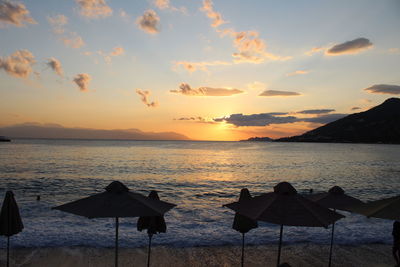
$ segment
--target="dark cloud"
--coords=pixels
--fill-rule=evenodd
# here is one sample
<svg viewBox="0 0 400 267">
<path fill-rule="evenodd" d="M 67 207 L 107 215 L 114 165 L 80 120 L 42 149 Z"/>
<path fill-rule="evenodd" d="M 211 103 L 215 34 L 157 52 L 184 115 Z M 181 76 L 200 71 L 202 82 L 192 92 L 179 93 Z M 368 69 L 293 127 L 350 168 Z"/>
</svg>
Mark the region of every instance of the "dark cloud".
<svg viewBox="0 0 400 267">
<path fill-rule="evenodd" d="M 159 23 L 160 19 L 154 10 L 147 10 L 143 15 L 137 18 L 136 22 L 140 29 L 141 29 L 146 32 L 151 34 L 155 34 L 159 33 Z"/>
<path fill-rule="evenodd" d="M 8 74 L 18 78 L 25 78 L 29 77 L 29 76 L 32 71 L 32 67 L 35 62 L 36 62 L 33 55 L 30 51 L 26 50 L 17 50 L 17 51 L 10 55 L 10 56 L 3 58 L 0 57 L 0 69 L 2 69 L 8 73 Z"/>
<path fill-rule="evenodd" d="M 370 92 L 368 93 L 383 94 L 393 94 L 395 95 L 400 94 L 400 86 L 398 85 L 379 84 L 375 84 L 377 85 L 374 85 L 364 89 L 364 90 Z"/>
<path fill-rule="evenodd" d="M 352 107 L 351 109 L 352 111 L 361 109 L 361 107 Z"/>
<path fill-rule="evenodd" d="M 53 57 L 47 60 L 46 64 L 60 76 L 63 76 L 63 71 L 60 61 Z"/>
<path fill-rule="evenodd" d="M 196 116 L 198 117 L 183 117 L 175 119 L 173 120 L 184 121 L 190 121 L 198 123 L 202 123 L 213 124 L 217 123 L 213 120 L 207 119 L 200 116 Z"/>
<path fill-rule="evenodd" d="M 238 89 L 217 88 L 205 87 L 200 87 L 196 89 L 190 87 L 190 85 L 186 83 L 182 83 L 179 87 L 179 89 L 177 90 L 170 90 L 170 92 L 175 93 L 191 96 L 229 96 L 242 93 L 244 92 Z"/>
<path fill-rule="evenodd" d="M 260 96 L 292 96 L 297 96 L 301 95 L 300 93 L 287 91 L 270 90 L 266 90 L 259 95 Z"/>
<path fill-rule="evenodd" d="M 148 98 L 151 93 L 150 92 L 145 90 L 138 89 L 137 88 L 136 93 L 141 96 L 141 100 L 146 106 L 151 107 L 157 107 L 158 105 L 158 103 L 154 101 L 152 102 L 150 102 Z"/>
<path fill-rule="evenodd" d="M 304 114 L 320 114 L 329 113 L 335 111 L 334 109 L 313 109 L 311 110 L 305 110 L 297 112 L 297 113 Z"/>
<path fill-rule="evenodd" d="M 299 118 L 298 121 L 311 122 L 313 123 L 326 124 L 342 118 L 348 115 L 349 114 L 325 114 L 327 115 L 316 116 L 318 117 L 306 118 Z"/>
<path fill-rule="evenodd" d="M 360 52 L 361 51 L 372 47 L 374 45 L 368 39 L 364 38 L 357 38 L 357 39 L 339 44 L 335 45 L 326 51 L 326 54 L 329 55 L 352 54 L 355 54 Z"/>
<path fill-rule="evenodd" d="M 80 91 L 85 92 L 89 90 L 88 86 L 90 81 L 91 81 L 91 76 L 89 74 L 83 73 L 81 74 L 77 74 L 75 78 L 73 80 L 78 86 L 80 90 Z"/>
<path fill-rule="evenodd" d="M 25 26 L 25 23 L 35 24 L 37 23 L 29 14 L 30 12 L 26 8 L 24 4 L 18 3 L 13 3 L 9 1 L 5 0 L 0 0 L 0 23 L 9 24 L 10 24 L 14 25 L 18 27 L 22 27 Z"/>
</svg>

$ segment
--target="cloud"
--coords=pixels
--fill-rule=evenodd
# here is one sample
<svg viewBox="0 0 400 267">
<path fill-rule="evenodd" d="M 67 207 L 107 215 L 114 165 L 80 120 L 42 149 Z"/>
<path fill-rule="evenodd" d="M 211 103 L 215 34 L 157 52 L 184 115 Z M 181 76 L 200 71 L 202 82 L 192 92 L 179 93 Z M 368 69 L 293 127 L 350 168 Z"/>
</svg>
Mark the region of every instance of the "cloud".
<svg viewBox="0 0 400 267">
<path fill-rule="evenodd" d="M 79 13 L 83 16 L 89 18 L 99 18 L 106 17 L 112 15 L 113 10 L 108 6 L 105 0 L 75 0 L 78 5 L 79 9 Z"/>
<path fill-rule="evenodd" d="M 61 37 L 61 39 L 66 46 L 73 48 L 79 48 L 85 45 L 85 43 L 82 38 L 78 34 L 74 32 L 70 32 L 68 35 L 69 36 L 65 36 Z"/>
<path fill-rule="evenodd" d="M 361 107 L 352 107 L 351 109 L 352 111 L 361 109 Z"/>
<path fill-rule="evenodd" d="M 395 95 L 400 94 L 400 86 L 398 85 L 379 84 L 375 84 L 377 85 L 374 85 L 364 89 L 364 90 L 370 92 L 368 93 L 383 94 L 393 94 Z"/>
<path fill-rule="evenodd" d="M 266 84 L 265 84 L 261 82 L 256 81 L 248 84 L 247 83 L 247 87 L 252 90 L 262 90 L 266 88 Z"/>
<path fill-rule="evenodd" d="M 212 19 L 212 23 L 211 26 L 213 27 L 217 27 L 221 25 L 222 24 L 226 23 L 226 21 L 224 21 L 221 14 L 217 12 L 215 12 L 213 8 L 213 4 L 211 0 L 204 0 L 203 3 L 201 10 L 204 11 L 209 18 Z"/>
<path fill-rule="evenodd" d="M 169 0 L 155 0 L 154 3 L 154 4 L 158 9 L 165 10 L 167 9 L 173 11 L 178 11 L 183 13 L 186 14 L 187 12 L 186 8 L 184 7 L 177 8 L 171 5 Z"/>
<path fill-rule="evenodd" d="M 335 45 L 326 51 L 325 55 L 330 55 L 332 56 L 346 54 L 356 54 L 362 51 L 373 47 L 373 44 L 368 39 L 364 38 L 358 38 L 351 41 L 349 41 L 339 44 Z"/>
<path fill-rule="evenodd" d="M 206 72 L 208 72 L 208 67 L 211 66 L 228 65 L 232 65 L 232 63 L 224 61 L 217 61 L 203 62 L 199 62 L 181 61 L 177 61 L 179 62 L 174 62 L 174 64 L 176 67 L 181 66 L 186 70 L 190 72 L 193 72 L 199 70 Z"/>
<path fill-rule="evenodd" d="M 52 27 L 54 33 L 58 34 L 62 34 L 66 31 L 65 30 L 64 26 L 68 24 L 68 17 L 62 14 L 59 14 L 52 17 L 47 17 L 48 22 L 49 22 Z"/>
<path fill-rule="evenodd" d="M 35 62 L 36 62 L 33 55 L 30 51 L 26 50 L 17 50 L 17 51 L 10 55 L 10 56 L 3 58 L 0 57 L 0 69 L 3 69 L 7 73 L 12 76 L 19 78 L 25 78 L 29 77 L 29 76 L 32 71 L 32 67 Z"/>
<path fill-rule="evenodd" d="M 154 101 L 152 102 L 150 102 L 148 98 L 151 93 L 150 92 L 145 90 L 138 89 L 137 88 L 136 93 L 141 96 L 141 100 L 146 106 L 151 107 L 157 107 L 158 105 L 158 103 Z"/>
<path fill-rule="evenodd" d="M 0 3 L 0 25 L 3 24 L 10 25 L 10 24 L 15 26 L 20 27 L 26 26 L 25 23 L 36 24 L 38 23 L 28 14 L 31 13 L 27 9 L 24 4 L 18 3 L 13 3 L 9 1 L 5 0 L 1 0 Z"/>
<path fill-rule="evenodd" d="M 308 110 L 303 110 L 295 113 L 304 114 L 320 114 L 329 113 L 335 111 L 334 109 L 312 109 Z"/>
<path fill-rule="evenodd" d="M 217 88 L 205 87 L 200 87 L 196 89 L 192 89 L 189 84 L 185 83 L 181 83 L 178 90 L 170 90 L 170 92 L 190 96 L 229 96 L 242 93 L 244 92 L 238 89 Z"/>
<path fill-rule="evenodd" d="M 113 48 L 112 53 L 111 51 L 110 56 L 118 56 L 124 54 L 125 51 L 124 48 L 119 46 L 120 47 L 117 47 Z"/>
<path fill-rule="evenodd" d="M 287 73 L 286 76 L 291 77 L 289 76 L 303 75 L 307 74 L 310 72 L 306 70 L 299 70 L 289 73 Z"/>
<path fill-rule="evenodd" d="M 302 94 L 295 92 L 286 91 L 270 90 L 266 90 L 259 94 L 259 96 L 291 96 L 299 96 Z"/>
<path fill-rule="evenodd" d="M 202 116 L 198 116 L 196 117 L 183 117 L 175 119 L 173 120 L 184 121 L 190 121 L 198 123 L 213 124 L 217 123 L 214 120 L 201 117 Z"/>
<path fill-rule="evenodd" d="M 283 116 L 289 113 L 274 112 L 276 113 L 264 113 L 247 115 L 239 114 L 233 114 L 229 116 L 220 118 L 214 118 L 213 120 L 216 122 L 224 122 L 238 127 L 247 126 L 258 126 L 258 127 L 271 125 L 272 124 L 282 124 L 300 122 L 309 122 L 314 123 L 325 124 L 336 120 L 344 117 L 348 114 L 328 114 L 310 118 L 300 118 L 293 116 Z"/>
<path fill-rule="evenodd" d="M 88 85 L 91 80 L 91 76 L 89 74 L 85 73 L 80 73 L 82 74 L 77 74 L 73 80 L 78 86 L 80 90 L 80 91 L 85 92 L 89 91 Z"/>
<path fill-rule="evenodd" d="M 106 63 L 111 63 L 112 59 L 112 57 L 120 56 L 124 54 L 125 52 L 124 48 L 120 46 L 116 47 L 114 47 L 112 51 L 108 53 L 101 51 L 101 50 L 96 53 L 104 57 L 104 59 Z M 88 52 L 87 51 L 88 55 L 92 55 L 90 54 L 92 53 Z"/>
<path fill-rule="evenodd" d="M 49 61 L 46 62 L 47 66 L 48 66 L 53 70 L 60 76 L 63 76 L 63 71 L 60 61 L 53 57 L 47 60 Z"/>
<path fill-rule="evenodd" d="M 141 16 L 137 18 L 136 23 L 139 27 L 141 29 L 146 32 L 151 34 L 155 34 L 159 33 L 159 23 L 160 19 L 154 10 L 146 10 L 144 14 Z"/>
<path fill-rule="evenodd" d="M 315 47 L 313 48 L 309 51 L 305 52 L 306 55 L 310 56 L 316 53 L 326 50 L 326 47 Z"/>
</svg>

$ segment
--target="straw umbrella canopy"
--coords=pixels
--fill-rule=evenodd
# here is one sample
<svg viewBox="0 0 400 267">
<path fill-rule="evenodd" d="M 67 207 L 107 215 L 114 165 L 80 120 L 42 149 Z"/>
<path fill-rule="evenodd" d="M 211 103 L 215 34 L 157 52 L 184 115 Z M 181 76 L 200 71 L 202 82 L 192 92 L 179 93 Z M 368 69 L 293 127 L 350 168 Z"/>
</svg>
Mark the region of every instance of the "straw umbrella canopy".
<svg viewBox="0 0 400 267">
<path fill-rule="evenodd" d="M 4 199 L 0 214 L 0 235 L 3 235 L 7 237 L 7 267 L 9 266 L 9 258 L 10 236 L 20 233 L 24 227 L 21 219 L 18 206 L 14 198 L 14 195 L 12 191 L 7 191 Z"/>
<path fill-rule="evenodd" d="M 327 192 L 319 193 L 307 196 L 307 198 L 319 204 L 324 207 L 334 209 L 334 211 L 339 210 L 349 211 L 348 207 L 351 206 L 363 204 L 363 202 L 358 199 L 345 194 L 344 190 L 338 186 L 334 186 Z M 329 259 L 329 266 L 331 266 L 332 253 L 333 249 L 334 235 L 334 231 L 335 223 L 333 223 L 332 226 L 331 239 Z"/>
<path fill-rule="evenodd" d="M 245 233 L 246 233 L 252 229 L 258 227 L 258 224 L 256 220 L 253 220 L 245 216 L 238 213 L 236 213 L 234 219 L 233 223 L 232 228 L 241 233 L 242 233 L 242 247 L 241 266 L 243 267 L 244 265 L 244 247 Z M 252 199 L 251 195 L 248 189 L 247 188 L 243 188 L 240 193 L 239 200 L 237 201 L 241 202 L 243 201 Z"/>
<path fill-rule="evenodd" d="M 277 267 L 280 262 L 281 247 L 282 243 L 283 226 L 296 226 L 319 227 L 326 227 L 336 221 L 344 217 L 344 216 L 319 205 L 301 196 L 291 184 L 287 182 L 282 182 L 274 187 L 274 192 L 264 194 L 254 197 L 250 200 L 246 200 L 241 202 L 236 202 L 225 205 L 227 207 L 237 212 L 254 220 L 263 221 L 280 225 L 280 235 L 277 262 Z"/>
<path fill-rule="evenodd" d="M 348 207 L 349 211 L 363 215 L 369 217 L 379 218 L 400 221 L 400 195 L 397 196 L 383 199 L 360 204 Z"/>
<path fill-rule="evenodd" d="M 137 224 L 137 229 L 140 231 L 147 229 L 148 236 L 149 238 L 148 253 L 147 266 L 151 266 L 150 265 L 151 241 L 154 234 L 161 233 L 165 233 L 167 228 L 166 225 L 165 221 L 164 216 L 141 216 L 143 217 L 139 217 Z M 156 200 L 159 200 L 159 197 L 156 191 L 151 191 L 148 197 L 148 198 Z"/>
<path fill-rule="evenodd" d="M 130 192 L 128 188 L 125 185 L 118 181 L 114 181 L 105 188 L 105 192 L 97 194 L 78 200 L 59 206 L 52 208 L 88 218 L 106 218 L 111 217 L 115 218 L 116 231 L 115 232 L 115 266 L 118 266 L 118 238 L 119 218 L 124 217 L 155 216 L 161 216 L 177 205 L 155 199 L 151 199 L 138 193 Z"/>
</svg>

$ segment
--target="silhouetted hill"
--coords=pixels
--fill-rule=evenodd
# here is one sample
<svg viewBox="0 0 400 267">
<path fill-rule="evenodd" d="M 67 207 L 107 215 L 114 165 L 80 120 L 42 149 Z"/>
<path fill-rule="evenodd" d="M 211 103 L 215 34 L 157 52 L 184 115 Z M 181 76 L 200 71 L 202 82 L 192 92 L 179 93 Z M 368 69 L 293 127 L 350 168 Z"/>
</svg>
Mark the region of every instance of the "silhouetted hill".
<svg viewBox="0 0 400 267">
<path fill-rule="evenodd" d="M 289 137 L 278 139 L 275 141 L 294 142 L 341 142 L 364 143 L 393 143 L 400 144 L 400 98 L 390 98 L 383 103 L 367 111 L 349 115 L 343 118 L 327 124 L 298 136 Z"/>
<path fill-rule="evenodd" d="M 132 140 L 189 140 L 189 138 L 181 134 L 173 132 L 144 132 L 137 129 L 113 130 L 108 130 L 84 128 L 69 128 L 54 124 L 25 123 L 0 128 L 0 134 L 12 138 L 40 138 L 63 139 L 109 139 Z"/>
<path fill-rule="evenodd" d="M 249 138 L 245 140 L 240 140 L 243 141 L 272 141 L 274 140 L 268 137 L 252 137 L 250 138 Z"/>
</svg>

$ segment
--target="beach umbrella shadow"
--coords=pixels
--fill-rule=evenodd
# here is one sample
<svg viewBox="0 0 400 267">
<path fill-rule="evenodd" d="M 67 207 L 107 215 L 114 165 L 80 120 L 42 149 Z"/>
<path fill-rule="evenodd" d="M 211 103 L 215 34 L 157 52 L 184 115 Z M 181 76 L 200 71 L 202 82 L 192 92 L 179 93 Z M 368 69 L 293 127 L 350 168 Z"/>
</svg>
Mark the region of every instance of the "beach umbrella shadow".
<svg viewBox="0 0 400 267">
<path fill-rule="evenodd" d="M 7 237 L 7 259 L 6 266 L 9 267 L 9 255 L 10 241 L 10 237 L 22 231 L 24 227 L 21 219 L 18 206 L 14 198 L 14 195 L 12 191 L 7 191 L 4 199 L 0 214 L 0 235 L 3 235 Z"/>
<path fill-rule="evenodd" d="M 249 232 L 250 230 L 258 227 L 258 225 L 257 221 L 251 219 L 245 216 L 238 213 L 236 213 L 234 219 L 233 223 L 232 228 L 242 234 L 242 238 L 241 265 L 243 267 L 244 265 L 244 255 L 245 237 L 245 233 Z M 247 188 L 243 188 L 240 193 L 240 194 L 238 202 L 249 200 L 252 198 L 250 193 L 248 189 Z"/>
<path fill-rule="evenodd" d="M 277 262 L 278 267 L 280 263 L 281 248 L 282 244 L 283 226 L 295 226 L 318 227 L 328 227 L 328 225 L 344 217 L 344 216 L 319 205 L 309 200 L 297 193 L 296 189 L 289 182 L 281 182 L 274 187 L 274 192 L 263 194 L 241 202 L 236 202 L 224 205 L 238 213 L 254 220 L 267 222 L 280 225 L 280 232 Z"/>
<path fill-rule="evenodd" d="M 118 181 L 114 181 L 105 188 L 105 192 L 97 194 L 59 206 L 52 208 L 54 209 L 89 218 L 115 218 L 115 266 L 118 267 L 118 238 L 119 218 L 129 217 L 152 216 L 161 216 L 177 205 L 163 201 L 149 198 L 140 194 L 129 191 L 129 190 L 125 185 Z"/>
<path fill-rule="evenodd" d="M 167 228 L 166 225 L 165 221 L 164 216 L 141 216 L 143 217 L 139 217 L 137 224 L 137 229 L 140 231 L 147 229 L 147 233 L 149 238 L 148 251 L 147 266 L 149 267 L 150 265 L 151 243 L 152 238 L 154 234 L 161 233 L 165 233 Z M 151 199 L 159 200 L 159 197 L 156 191 L 151 191 L 148 197 Z"/>
<path fill-rule="evenodd" d="M 338 186 L 334 186 L 326 192 L 320 193 L 315 194 L 307 196 L 307 198 L 319 204 L 324 207 L 329 208 L 335 210 L 333 211 L 340 210 L 349 211 L 348 207 L 351 206 L 363 204 L 361 200 L 345 194 L 344 190 Z M 331 238 L 330 250 L 329 255 L 329 262 L 328 266 L 331 267 L 333 246 L 334 241 L 334 237 L 335 221 L 332 225 Z"/>
</svg>

